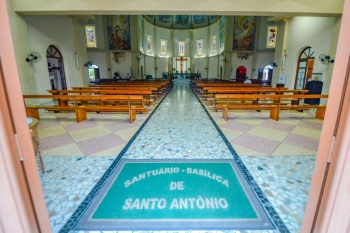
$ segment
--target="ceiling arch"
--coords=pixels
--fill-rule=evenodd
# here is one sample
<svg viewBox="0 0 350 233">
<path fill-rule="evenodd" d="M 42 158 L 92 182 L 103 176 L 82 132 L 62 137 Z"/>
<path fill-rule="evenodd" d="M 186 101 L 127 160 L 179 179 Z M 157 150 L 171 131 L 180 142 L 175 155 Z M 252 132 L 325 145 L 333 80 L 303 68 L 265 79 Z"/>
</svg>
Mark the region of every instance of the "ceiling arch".
<svg viewBox="0 0 350 233">
<path fill-rule="evenodd" d="M 208 26 L 218 21 L 221 17 L 222 16 L 214 15 L 143 15 L 143 18 L 147 21 L 157 26 L 172 29 L 194 29 Z"/>
</svg>

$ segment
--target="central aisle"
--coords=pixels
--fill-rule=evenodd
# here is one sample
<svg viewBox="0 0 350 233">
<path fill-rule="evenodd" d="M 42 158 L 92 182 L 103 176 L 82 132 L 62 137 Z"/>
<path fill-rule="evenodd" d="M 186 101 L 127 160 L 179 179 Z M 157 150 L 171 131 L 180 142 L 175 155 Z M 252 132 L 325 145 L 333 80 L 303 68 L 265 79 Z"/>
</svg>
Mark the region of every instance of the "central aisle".
<svg viewBox="0 0 350 233">
<path fill-rule="evenodd" d="M 173 88 L 168 94 L 157 109 L 122 158 L 135 159 L 216 159 L 232 158 L 232 154 L 225 143 L 203 108 L 195 95 L 189 87 L 189 80 L 183 79 L 175 79 Z"/>
<path fill-rule="evenodd" d="M 248 171 L 227 140 L 211 118 L 190 88 L 189 80 L 183 79 L 176 79 L 172 89 L 153 112 L 126 146 L 90 193 L 82 204 L 67 223 L 63 232 L 73 225 L 78 230 L 98 230 L 102 228 L 105 230 L 118 228 L 123 229 L 128 229 L 132 226 L 138 229 L 162 229 L 167 225 L 169 229 L 173 229 L 171 225 L 176 229 L 180 226 L 190 229 L 199 229 L 203 227 L 225 229 L 232 227 L 240 229 L 274 229 L 272 221 L 278 229 L 288 231 L 286 227 Z M 178 215 L 173 212 L 161 213 L 158 219 L 150 216 L 158 212 L 154 210 L 146 213 L 147 222 L 141 215 L 134 222 L 133 218 L 142 212 L 135 210 L 123 210 L 129 205 L 123 200 L 131 200 L 136 197 L 135 202 L 141 198 L 154 198 L 153 189 L 157 186 L 157 193 L 163 197 L 164 203 L 171 201 L 175 192 L 169 192 L 168 182 L 163 179 L 180 179 L 182 183 L 190 184 L 186 188 L 191 192 L 187 194 L 190 200 L 192 195 L 200 197 L 222 197 L 226 204 L 223 212 L 216 210 L 207 210 L 210 217 L 206 217 L 206 223 L 200 224 L 202 213 L 197 216 L 192 210 L 180 210 L 185 212 Z M 155 167 L 160 166 L 160 171 L 170 160 L 174 160 L 173 166 L 184 167 L 179 173 L 188 174 L 183 177 L 164 178 L 142 188 L 143 191 L 136 189 L 144 182 L 138 183 L 139 179 L 143 180 L 143 172 L 150 171 L 154 172 L 158 171 Z M 202 185 L 197 187 L 187 169 L 205 171 L 205 177 L 194 176 Z M 210 186 L 206 178 L 214 179 L 220 186 Z M 133 177 L 129 184 L 123 184 L 123 179 L 118 176 L 125 177 Z M 190 214 L 188 218 L 194 218 L 189 223 L 187 218 L 181 220 L 185 213 Z M 158 220 L 166 224 L 155 227 Z M 190 168 L 186 168 L 184 160 L 188 160 Z M 136 181 L 137 185 L 132 187 L 133 193 L 128 189 Z M 153 160 L 161 161 L 157 166 Z M 125 166 L 135 168 L 123 170 Z M 183 189 L 179 196 L 186 194 Z M 231 213 L 224 218 L 223 213 Z M 124 216 L 123 221 L 119 220 L 120 216 Z M 134 209 L 135 203 L 129 208 Z M 105 226 L 103 220 L 108 220 Z M 224 181 L 224 177 L 231 177 Z M 221 174 L 215 178 L 215 174 Z M 223 169 L 226 165 L 228 170 Z M 225 182 L 226 186 L 222 187 Z"/>
</svg>

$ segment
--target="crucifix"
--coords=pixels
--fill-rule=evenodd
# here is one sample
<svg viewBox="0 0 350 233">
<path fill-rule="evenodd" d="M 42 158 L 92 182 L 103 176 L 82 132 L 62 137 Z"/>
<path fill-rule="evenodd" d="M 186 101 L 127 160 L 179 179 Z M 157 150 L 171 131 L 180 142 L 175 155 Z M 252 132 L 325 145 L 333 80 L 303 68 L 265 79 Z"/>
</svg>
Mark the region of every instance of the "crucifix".
<svg viewBox="0 0 350 233">
<path fill-rule="evenodd" d="M 180 73 L 183 73 L 183 62 L 189 60 L 186 58 L 181 57 L 179 58 L 178 58 L 175 60 L 180 62 Z"/>
</svg>

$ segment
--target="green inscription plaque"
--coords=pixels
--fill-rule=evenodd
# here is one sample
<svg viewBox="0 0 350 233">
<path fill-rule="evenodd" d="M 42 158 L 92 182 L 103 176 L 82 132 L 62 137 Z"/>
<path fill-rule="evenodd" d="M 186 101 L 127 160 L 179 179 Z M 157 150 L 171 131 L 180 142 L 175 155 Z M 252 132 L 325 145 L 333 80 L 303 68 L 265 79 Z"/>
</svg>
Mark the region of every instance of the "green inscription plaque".
<svg viewBox="0 0 350 233">
<path fill-rule="evenodd" d="M 230 162 L 212 163 L 208 162 L 204 163 L 139 163 L 133 162 L 131 163 L 125 163 L 110 189 L 91 218 L 96 219 L 196 219 L 219 218 L 223 219 L 240 218 L 258 218 L 235 173 Z"/>
</svg>

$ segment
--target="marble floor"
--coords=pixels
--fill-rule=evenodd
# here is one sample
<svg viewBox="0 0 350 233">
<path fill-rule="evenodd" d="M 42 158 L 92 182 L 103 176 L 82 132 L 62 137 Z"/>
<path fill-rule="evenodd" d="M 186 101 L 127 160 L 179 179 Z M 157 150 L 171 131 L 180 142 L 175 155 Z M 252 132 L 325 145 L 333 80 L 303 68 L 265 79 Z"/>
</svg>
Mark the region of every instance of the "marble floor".
<svg viewBox="0 0 350 233">
<path fill-rule="evenodd" d="M 126 114 L 105 114 L 89 113 L 86 121 L 79 123 L 75 123 L 75 117 L 73 113 L 42 113 L 38 129 L 39 136 L 47 172 L 40 174 L 53 232 L 59 232 L 70 217 L 121 151 L 124 158 L 143 159 L 209 159 L 232 158 L 235 152 L 243 162 L 290 232 L 299 232 L 301 225 L 313 170 L 323 121 L 315 118 L 315 112 L 283 112 L 278 122 L 270 120 L 268 112 L 242 111 L 229 112 L 229 121 L 225 121 L 221 118 L 222 113 L 213 111 L 206 102 L 196 97 L 189 87 L 189 81 L 184 79 L 174 80 L 174 86 L 167 96 L 160 99 L 157 104 L 150 107 L 150 113 L 138 114 L 135 122 L 129 124 Z M 234 232 L 266 232 L 264 231 L 230 231 Z M 227 142 L 222 139 L 222 134 L 226 136 Z"/>
</svg>

